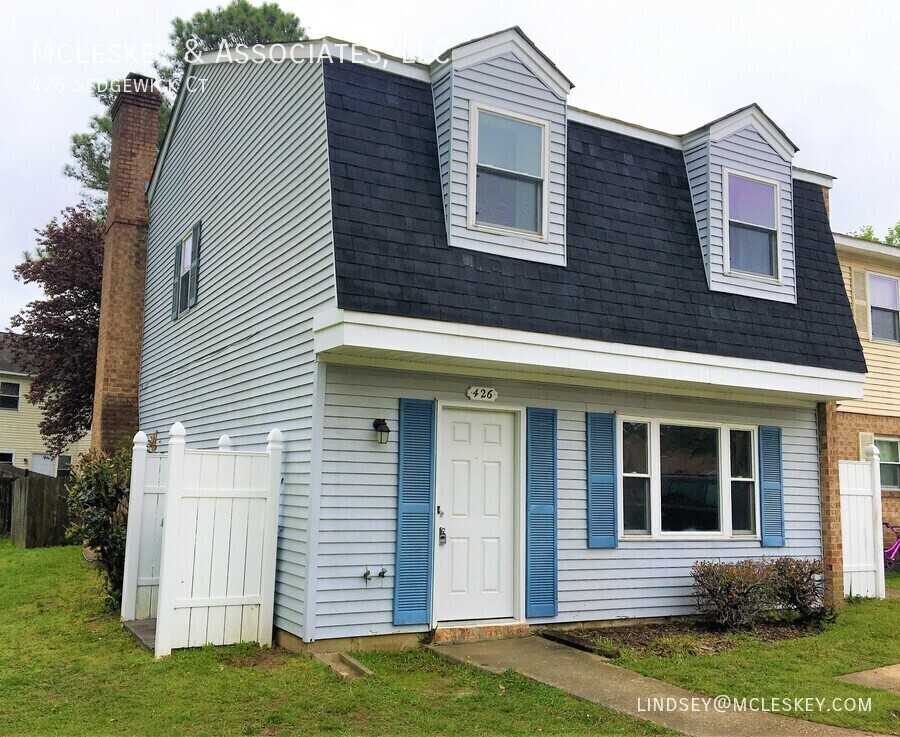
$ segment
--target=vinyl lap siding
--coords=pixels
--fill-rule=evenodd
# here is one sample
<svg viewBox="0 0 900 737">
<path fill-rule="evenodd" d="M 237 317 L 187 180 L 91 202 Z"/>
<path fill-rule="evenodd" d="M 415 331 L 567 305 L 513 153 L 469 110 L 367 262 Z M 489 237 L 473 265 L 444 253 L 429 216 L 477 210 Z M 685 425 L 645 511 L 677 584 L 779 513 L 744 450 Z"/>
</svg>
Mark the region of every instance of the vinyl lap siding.
<svg viewBox="0 0 900 737">
<path fill-rule="evenodd" d="M 709 267 L 711 287 L 749 296 L 760 296 L 792 302 L 796 302 L 793 209 L 793 185 L 791 164 L 780 157 L 752 126 L 748 126 L 717 142 L 710 142 L 709 193 L 710 262 Z M 781 284 L 771 284 L 758 280 L 749 280 L 736 276 L 726 275 L 724 241 L 727 225 L 724 221 L 724 168 L 777 181 L 780 185 L 780 219 L 782 258 Z"/>
<path fill-rule="evenodd" d="M 452 117 L 453 95 L 452 73 L 446 71 L 439 79 L 434 82 L 432 88 L 435 112 L 436 136 L 438 151 L 443 203 L 446 218 L 448 216 L 450 197 L 450 181 L 452 142 Z"/>
<path fill-rule="evenodd" d="M 515 257 L 561 265 L 565 263 L 567 130 L 565 102 L 548 89 L 512 51 L 503 55 L 451 73 L 452 84 L 452 106 L 449 111 L 436 108 L 436 122 L 439 139 L 443 128 L 447 125 L 447 113 L 452 112 L 451 131 L 449 229 L 451 245 Z M 470 123 L 470 101 L 478 102 L 511 112 L 549 121 L 549 205 L 547 243 L 521 237 L 468 230 L 468 208 L 475 204 L 468 194 Z M 435 101 L 437 106 L 439 90 L 435 89 Z"/>
<path fill-rule="evenodd" d="M 46 453 L 46 444 L 40 432 L 39 426 L 44 416 L 40 406 L 28 402 L 26 398 L 31 388 L 31 378 L 26 376 L 0 372 L 0 381 L 19 384 L 19 410 L 0 409 L 0 453 L 13 452 L 13 465 L 23 469 L 31 468 L 31 457 L 33 453 L 42 454 Z M 90 448 L 90 432 L 85 437 L 68 447 L 64 454 L 70 455 L 74 461 Z"/>
<path fill-rule="evenodd" d="M 372 419 L 384 417 L 394 431 L 397 427 L 398 400 L 402 397 L 464 401 L 466 387 L 474 383 L 498 387 L 501 405 L 557 408 L 559 429 L 559 615 L 553 619 L 529 621 L 570 621 L 683 614 L 692 611 L 690 566 L 696 559 L 760 557 L 775 554 L 814 556 L 821 555 L 816 424 L 813 407 L 787 408 L 705 400 L 701 412 L 696 399 L 484 379 L 395 372 L 330 365 L 325 400 L 321 521 L 317 574 L 319 603 L 316 613 L 316 639 L 397 632 L 424 628 L 397 628 L 392 625 L 392 591 L 394 571 L 398 448 L 396 431 L 385 446 L 378 445 L 371 429 Z M 773 424 L 784 428 L 786 548 L 762 549 L 758 543 L 724 542 L 620 542 L 618 549 L 586 549 L 586 476 L 585 413 L 589 411 L 658 416 L 673 419 L 728 420 L 750 424 Z M 362 575 L 367 568 L 375 577 L 367 584 Z M 383 566 L 387 572 L 383 580 L 376 576 Z"/>
<path fill-rule="evenodd" d="M 334 275 L 322 66 L 307 64 L 215 64 L 200 70 L 207 80 L 205 91 L 187 94 L 151 203 L 140 405 L 141 428 L 163 435 L 175 420 L 185 423 L 190 447 L 214 447 L 218 436 L 227 432 L 236 448 L 263 450 L 267 433 L 276 425 L 285 433 L 284 476 L 276 589 L 276 626 L 301 636 L 306 584 L 312 401 L 316 387 L 310 322 L 315 311 L 335 306 Z M 197 220 L 203 220 L 198 305 L 172 322 L 172 280 L 174 249 L 179 236 Z"/>
<path fill-rule="evenodd" d="M 709 147 L 708 140 L 704 139 L 698 143 L 684 150 L 685 164 L 688 176 L 700 243 L 706 271 L 709 279 Z"/>
<path fill-rule="evenodd" d="M 869 302 L 855 299 L 852 282 L 854 276 L 867 282 L 866 272 L 900 277 L 900 268 L 892 268 L 881 265 L 872 265 L 839 253 L 843 280 L 857 321 L 861 316 L 865 323 L 858 325 L 860 338 L 868 369 L 864 385 L 864 396 L 863 400 L 843 401 L 837 404 L 841 410 L 866 414 L 890 416 L 900 416 L 900 344 L 871 340 L 869 329 Z"/>
</svg>

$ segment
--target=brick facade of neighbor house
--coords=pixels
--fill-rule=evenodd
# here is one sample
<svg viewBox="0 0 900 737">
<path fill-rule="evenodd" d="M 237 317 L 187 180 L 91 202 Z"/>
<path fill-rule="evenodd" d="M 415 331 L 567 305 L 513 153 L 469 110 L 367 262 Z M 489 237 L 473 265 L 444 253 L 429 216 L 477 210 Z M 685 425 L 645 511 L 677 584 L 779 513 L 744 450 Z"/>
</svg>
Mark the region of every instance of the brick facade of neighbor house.
<svg viewBox="0 0 900 737">
<path fill-rule="evenodd" d="M 822 542 L 826 587 L 826 604 L 839 610 L 844 605 L 843 561 L 839 467 L 842 445 L 840 437 L 843 432 L 835 403 L 820 403 L 817 409 L 820 461 L 820 489 L 823 538 Z"/>
<path fill-rule="evenodd" d="M 112 145 L 111 152 L 100 321 L 92 432 L 92 447 L 108 451 L 129 442 L 138 428 L 138 395 L 146 263 L 146 249 L 149 215 L 145 186 L 151 177 L 156 158 L 158 112 L 162 99 L 149 78 L 130 74 L 112 109 Z"/>
</svg>

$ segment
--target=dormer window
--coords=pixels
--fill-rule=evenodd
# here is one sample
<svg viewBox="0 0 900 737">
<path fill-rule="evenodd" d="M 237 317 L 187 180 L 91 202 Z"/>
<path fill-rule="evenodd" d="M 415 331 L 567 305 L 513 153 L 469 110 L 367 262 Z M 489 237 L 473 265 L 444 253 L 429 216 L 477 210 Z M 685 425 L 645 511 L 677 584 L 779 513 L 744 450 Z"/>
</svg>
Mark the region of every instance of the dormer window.
<svg viewBox="0 0 900 737">
<path fill-rule="evenodd" d="M 543 238 L 545 229 L 546 169 L 545 161 L 547 126 L 542 122 L 506 113 L 473 106 L 476 132 L 475 193 L 474 217 L 471 225 L 477 228 L 499 229 Z"/>
<path fill-rule="evenodd" d="M 778 208 L 778 187 L 777 183 L 726 172 L 727 184 L 727 212 L 728 224 L 727 247 L 729 271 L 771 279 L 779 279 Z"/>
<path fill-rule="evenodd" d="M 887 276 L 869 274 L 869 283 L 871 318 L 871 333 L 873 339 L 894 342 L 900 342 L 900 280 Z"/>
</svg>

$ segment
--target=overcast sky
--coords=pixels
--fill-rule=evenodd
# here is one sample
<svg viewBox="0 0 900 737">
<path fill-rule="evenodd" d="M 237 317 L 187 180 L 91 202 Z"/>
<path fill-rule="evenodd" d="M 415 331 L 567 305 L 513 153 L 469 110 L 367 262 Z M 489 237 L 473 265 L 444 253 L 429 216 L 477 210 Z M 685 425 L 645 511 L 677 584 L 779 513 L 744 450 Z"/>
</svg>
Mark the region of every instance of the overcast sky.
<svg viewBox="0 0 900 737">
<path fill-rule="evenodd" d="M 795 164 L 839 177 L 831 197 L 833 227 L 841 231 L 872 223 L 879 235 L 900 218 L 900 2 L 818 1 L 805 2 L 725 1 L 530 2 L 457 0 L 443 5 L 415 0 L 280 0 L 280 6 L 299 15 L 311 38 L 329 35 L 398 55 L 405 54 L 429 60 L 452 44 L 518 24 L 575 84 L 570 104 L 668 132 L 683 133 L 753 100 L 759 103 L 800 148 Z M 130 70 L 152 74 L 152 60 L 165 45 L 172 17 L 188 17 L 223 0 L 159 0 L 131 3 L 126 0 L 6 2 L 7 41 L 12 47 L 1 72 L 4 110 L 0 124 L 0 327 L 37 292 L 14 281 L 11 271 L 24 250 L 34 248 L 34 228 L 43 227 L 59 210 L 80 200 L 78 184 L 62 175 L 71 134 L 83 130 L 96 105 L 84 89 L 87 80 L 121 77 Z M 132 59 L 114 63 L 113 52 L 131 53 Z M 75 60 L 71 44 L 81 47 L 81 60 Z"/>
</svg>

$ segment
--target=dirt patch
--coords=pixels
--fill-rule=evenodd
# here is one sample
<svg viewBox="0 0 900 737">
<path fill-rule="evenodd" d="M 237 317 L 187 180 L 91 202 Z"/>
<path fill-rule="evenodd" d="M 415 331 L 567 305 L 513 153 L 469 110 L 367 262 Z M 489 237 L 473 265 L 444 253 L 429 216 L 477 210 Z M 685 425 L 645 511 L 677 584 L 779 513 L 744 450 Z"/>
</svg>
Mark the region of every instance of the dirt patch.
<svg viewBox="0 0 900 737">
<path fill-rule="evenodd" d="M 256 646 L 249 646 L 241 644 L 226 648 L 218 649 L 215 654 L 216 661 L 222 665 L 237 668 L 252 668 L 266 670 L 281 667 L 288 656 L 288 652 L 280 647 L 263 648 Z"/>
<path fill-rule="evenodd" d="M 796 624 L 775 623 L 762 625 L 751 631 L 737 634 L 715 631 L 698 622 L 688 621 L 674 621 L 669 622 L 589 629 L 566 630 L 566 634 L 577 639 L 586 645 L 601 644 L 648 654 L 669 657 L 680 655 L 709 655 L 737 647 L 750 641 L 774 642 L 807 636 L 814 633 L 808 629 Z"/>
</svg>

